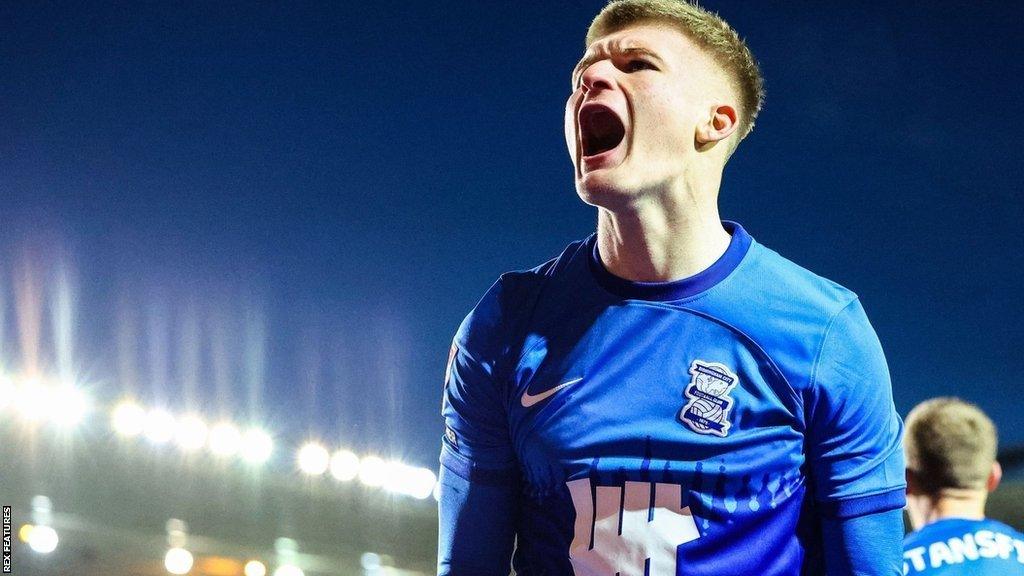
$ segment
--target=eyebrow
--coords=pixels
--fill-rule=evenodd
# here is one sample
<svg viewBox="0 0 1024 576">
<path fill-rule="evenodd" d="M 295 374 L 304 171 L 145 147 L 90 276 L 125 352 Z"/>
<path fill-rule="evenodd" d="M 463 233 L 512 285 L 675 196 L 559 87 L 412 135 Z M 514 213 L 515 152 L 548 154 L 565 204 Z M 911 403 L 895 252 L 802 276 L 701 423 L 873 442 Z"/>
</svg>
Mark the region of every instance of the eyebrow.
<svg viewBox="0 0 1024 576">
<path fill-rule="evenodd" d="M 572 71 L 572 78 L 574 85 L 579 74 L 592 64 L 604 57 L 603 53 L 591 53 L 579 61 Z M 632 46 L 617 51 L 624 55 L 642 55 L 650 57 L 659 61 L 663 62 L 661 58 L 655 53 L 648 49 L 640 46 Z"/>
</svg>

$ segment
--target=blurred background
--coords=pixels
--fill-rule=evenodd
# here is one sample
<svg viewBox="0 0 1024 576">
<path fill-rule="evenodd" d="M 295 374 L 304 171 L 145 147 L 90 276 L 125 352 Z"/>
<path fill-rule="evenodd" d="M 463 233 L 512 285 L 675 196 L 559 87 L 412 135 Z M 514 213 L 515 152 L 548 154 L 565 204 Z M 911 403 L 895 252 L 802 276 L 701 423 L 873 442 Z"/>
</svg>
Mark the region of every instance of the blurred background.
<svg viewBox="0 0 1024 576">
<path fill-rule="evenodd" d="M 0 504 L 13 507 L 15 574 L 392 575 L 432 574 L 437 534 L 435 505 L 440 393 L 450 340 L 462 318 L 502 271 L 538 265 L 594 229 L 594 212 L 576 198 L 562 132 L 563 108 L 588 23 L 604 2 L 381 2 L 358 3 L 0 2 Z M 886 350 L 900 414 L 927 397 L 954 394 L 981 405 L 999 426 L 1007 481 L 990 501 L 990 514 L 1024 529 L 1024 413 L 1020 409 L 1024 312 L 1019 297 L 1024 261 L 1019 223 L 1024 50 L 1016 2 L 730 2 L 705 1 L 744 35 L 765 71 L 768 97 L 757 127 L 725 169 L 721 211 L 770 248 L 858 292 Z"/>
</svg>

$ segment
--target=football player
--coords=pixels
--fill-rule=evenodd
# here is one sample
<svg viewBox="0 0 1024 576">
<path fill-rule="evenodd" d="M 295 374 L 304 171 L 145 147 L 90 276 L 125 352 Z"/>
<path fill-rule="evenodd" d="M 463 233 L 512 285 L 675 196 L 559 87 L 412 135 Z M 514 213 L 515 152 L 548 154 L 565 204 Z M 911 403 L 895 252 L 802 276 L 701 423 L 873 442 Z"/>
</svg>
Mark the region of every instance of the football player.
<svg viewBox="0 0 1024 576">
<path fill-rule="evenodd" d="M 904 545 L 904 574 L 920 574 L 930 576 L 1024 576 L 1024 536 L 1003 523 L 985 518 L 984 508 L 988 494 L 998 486 L 1002 473 L 996 458 L 997 436 L 993 423 L 978 407 L 956 398 L 944 397 L 926 401 L 915 407 L 907 417 L 905 444 L 907 464 L 907 510 L 914 532 L 906 537 Z"/>
<path fill-rule="evenodd" d="M 442 404 L 446 428 L 441 455 L 439 575 L 507 576 L 511 564 L 519 576 L 692 576 L 828 574 L 899 574 L 905 498 L 901 422 L 893 406 L 889 375 L 880 344 L 855 293 L 800 267 L 754 240 L 741 225 L 720 219 L 717 200 L 724 165 L 753 126 L 762 101 L 762 78 L 750 50 L 726 21 L 696 5 L 676 0 L 623 0 L 611 2 L 591 24 L 565 109 L 565 133 L 579 197 L 597 211 L 597 231 L 536 268 L 502 275 L 463 322 L 454 340 Z"/>
</svg>

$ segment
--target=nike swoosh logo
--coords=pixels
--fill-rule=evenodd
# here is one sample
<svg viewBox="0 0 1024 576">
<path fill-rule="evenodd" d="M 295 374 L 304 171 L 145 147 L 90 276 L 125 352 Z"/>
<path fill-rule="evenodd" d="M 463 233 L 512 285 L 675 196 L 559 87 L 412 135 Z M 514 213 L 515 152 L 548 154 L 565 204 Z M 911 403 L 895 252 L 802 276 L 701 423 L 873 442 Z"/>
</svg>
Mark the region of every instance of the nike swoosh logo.
<svg viewBox="0 0 1024 576">
<path fill-rule="evenodd" d="M 557 386 L 546 391 L 535 395 L 529 394 L 528 390 L 524 392 L 521 398 L 522 407 L 529 408 L 553 395 L 562 389 L 581 382 L 584 378 L 580 377 L 562 383 Z"/>
</svg>

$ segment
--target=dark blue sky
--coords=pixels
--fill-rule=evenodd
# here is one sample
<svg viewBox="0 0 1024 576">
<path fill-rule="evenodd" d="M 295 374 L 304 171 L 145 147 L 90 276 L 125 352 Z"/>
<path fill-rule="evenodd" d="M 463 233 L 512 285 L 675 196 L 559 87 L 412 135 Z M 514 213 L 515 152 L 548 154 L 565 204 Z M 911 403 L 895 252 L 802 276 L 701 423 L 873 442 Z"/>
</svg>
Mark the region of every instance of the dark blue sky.
<svg viewBox="0 0 1024 576">
<path fill-rule="evenodd" d="M 102 399 L 133 389 L 145 400 L 237 417 L 256 414 L 290 439 L 312 434 L 331 443 L 398 455 L 424 466 L 434 462 L 439 434 L 439 391 L 450 338 L 461 319 L 501 271 L 537 265 L 594 228 L 594 213 L 575 196 L 562 134 L 562 110 L 586 26 L 603 2 L 412 2 L 237 4 L 116 4 L 19 2 L 0 5 L 0 290 L 3 360 L 10 369 L 23 361 L 27 293 L 41 293 L 40 346 L 45 363 L 56 364 L 59 314 L 47 307 L 61 285 L 58 263 L 64 261 L 74 296 L 74 365 Z M 709 2 L 747 38 L 767 77 L 767 100 L 757 128 L 726 168 L 721 211 L 784 256 L 858 291 L 887 351 L 900 413 L 927 396 L 955 393 L 978 403 L 994 416 L 1006 442 L 1024 442 L 1021 411 L 1024 245 L 1016 225 L 1024 213 L 1020 193 L 1024 47 L 1020 10 L 1008 3 Z"/>
</svg>

